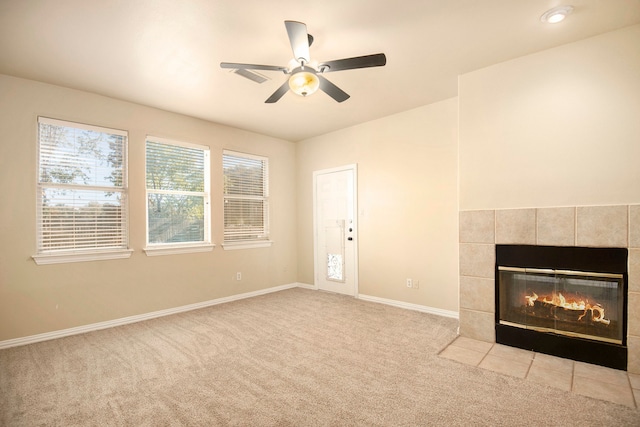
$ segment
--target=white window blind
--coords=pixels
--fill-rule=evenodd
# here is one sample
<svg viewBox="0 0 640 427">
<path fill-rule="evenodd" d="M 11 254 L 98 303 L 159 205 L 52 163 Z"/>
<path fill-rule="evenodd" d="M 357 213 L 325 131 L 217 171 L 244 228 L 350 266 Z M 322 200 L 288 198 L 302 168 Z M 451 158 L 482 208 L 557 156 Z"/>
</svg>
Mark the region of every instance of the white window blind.
<svg viewBox="0 0 640 427">
<path fill-rule="evenodd" d="M 149 245 L 175 244 L 208 244 L 210 240 L 210 197 L 209 192 L 210 172 L 209 149 L 206 147 L 149 137 L 146 143 L 147 228 L 148 232 L 147 236 Z"/>
<path fill-rule="evenodd" d="M 268 169 L 268 158 L 228 151 L 223 151 L 224 188 L 224 242 L 268 240 L 269 236 L 268 221 L 269 204 Z"/>
<path fill-rule="evenodd" d="M 37 254 L 50 254 L 64 252 L 84 252 L 107 249 L 126 249 L 128 245 L 126 165 L 127 133 L 122 131 L 40 117 L 38 121 L 39 131 L 39 157 L 37 215 Z"/>
</svg>

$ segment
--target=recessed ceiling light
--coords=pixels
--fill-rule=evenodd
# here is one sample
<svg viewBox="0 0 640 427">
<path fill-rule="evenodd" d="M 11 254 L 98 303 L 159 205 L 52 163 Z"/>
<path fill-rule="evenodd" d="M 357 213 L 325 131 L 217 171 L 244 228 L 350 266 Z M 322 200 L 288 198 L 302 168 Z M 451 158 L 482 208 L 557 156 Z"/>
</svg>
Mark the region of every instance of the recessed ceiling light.
<svg viewBox="0 0 640 427">
<path fill-rule="evenodd" d="M 553 24 L 558 23 L 564 20 L 573 10 L 573 6 L 560 6 L 551 9 L 545 12 L 540 18 L 542 22 Z"/>
</svg>

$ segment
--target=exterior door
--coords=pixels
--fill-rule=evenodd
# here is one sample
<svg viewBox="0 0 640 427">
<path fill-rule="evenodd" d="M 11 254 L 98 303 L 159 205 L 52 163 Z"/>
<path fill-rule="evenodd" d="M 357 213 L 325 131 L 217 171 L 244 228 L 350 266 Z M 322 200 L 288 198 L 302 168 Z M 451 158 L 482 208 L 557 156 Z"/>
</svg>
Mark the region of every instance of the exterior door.
<svg viewBox="0 0 640 427">
<path fill-rule="evenodd" d="M 315 284 L 318 289 L 355 296 L 357 295 L 357 238 L 356 175 L 357 169 L 355 164 L 338 168 L 318 171 L 314 172 L 314 228 Z"/>
</svg>

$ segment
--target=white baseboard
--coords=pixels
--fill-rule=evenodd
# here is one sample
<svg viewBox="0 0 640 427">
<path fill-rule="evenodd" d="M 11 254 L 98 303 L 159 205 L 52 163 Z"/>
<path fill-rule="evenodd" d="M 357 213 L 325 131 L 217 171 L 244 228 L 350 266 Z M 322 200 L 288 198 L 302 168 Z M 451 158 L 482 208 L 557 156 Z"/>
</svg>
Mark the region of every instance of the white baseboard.
<svg viewBox="0 0 640 427">
<path fill-rule="evenodd" d="M 251 292 L 229 296 L 207 301 L 152 312 L 138 315 L 71 328 L 2 341 L 0 341 L 0 349 L 30 344 L 43 341 L 95 331 L 142 321 L 198 309 L 220 304 L 253 297 L 280 291 L 297 287 L 308 288 L 310 285 L 298 283 L 292 283 Z M 312 285 L 310 289 L 314 289 Z"/>
<path fill-rule="evenodd" d="M 267 294 L 298 287 L 317 291 L 317 286 L 303 283 L 292 283 L 260 290 L 216 299 L 133 316 L 85 325 L 77 327 L 7 340 L 0 341 L 0 350 L 13 347 L 80 334 L 138 322 L 203 308 L 225 303 Z M 451 311 L 377 297 L 360 294 L 358 298 L 364 300 L 427 313 L 459 319 L 458 312 Z"/>
<path fill-rule="evenodd" d="M 437 308 L 415 304 L 367 295 L 359 294 L 357 298 L 367 301 L 379 303 L 416 311 L 447 317 L 452 318 L 459 319 L 459 313 L 455 311 L 445 310 Z"/>
</svg>

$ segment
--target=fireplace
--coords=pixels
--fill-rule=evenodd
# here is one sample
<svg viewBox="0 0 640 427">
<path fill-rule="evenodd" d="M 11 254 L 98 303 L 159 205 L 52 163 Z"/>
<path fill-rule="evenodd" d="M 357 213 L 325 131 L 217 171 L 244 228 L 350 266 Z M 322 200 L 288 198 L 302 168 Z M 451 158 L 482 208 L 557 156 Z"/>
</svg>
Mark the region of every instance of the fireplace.
<svg viewBox="0 0 640 427">
<path fill-rule="evenodd" d="M 627 367 L 626 327 L 627 309 L 627 248 L 564 247 L 519 245 L 496 245 L 496 342 L 507 345 L 623 370 Z"/>
</svg>

